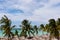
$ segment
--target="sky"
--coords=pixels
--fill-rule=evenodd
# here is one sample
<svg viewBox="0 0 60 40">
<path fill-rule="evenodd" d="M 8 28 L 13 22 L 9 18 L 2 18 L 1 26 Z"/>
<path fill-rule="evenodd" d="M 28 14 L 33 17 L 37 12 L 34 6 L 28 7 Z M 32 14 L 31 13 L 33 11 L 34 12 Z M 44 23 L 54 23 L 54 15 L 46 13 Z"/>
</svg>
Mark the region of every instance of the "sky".
<svg viewBox="0 0 60 40">
<path fill-rule="evenodd" d="M 30 21 L 31 21 L 32 25 L 37 25 L 44 24 L 48 23 L 48 20 L 53 18 L 54 19 L 60 18 L 60 0 L 0 0 L 0 20 L 2 16 L 5 15 L 12 21 L 12 25 L 18 25 L 15 27 L 19 27 L 19 25 L 20 25 L 22 20 L 26 19 Z"/>
</svg>

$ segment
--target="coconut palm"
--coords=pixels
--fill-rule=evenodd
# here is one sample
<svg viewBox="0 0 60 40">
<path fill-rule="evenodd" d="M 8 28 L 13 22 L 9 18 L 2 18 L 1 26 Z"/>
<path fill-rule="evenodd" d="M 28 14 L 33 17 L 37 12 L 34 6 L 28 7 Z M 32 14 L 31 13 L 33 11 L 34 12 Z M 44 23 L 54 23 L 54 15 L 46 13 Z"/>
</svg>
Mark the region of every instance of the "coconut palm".
<svg viewBox="0 0 60 40">
<path fill-rule="evenodd" d="M 58 25 L 60 25 L 60 19 L 59 17 L 56 23 Z"/>
<path fill-rule="evenodd" d="M 15 36 L 16 34 L 19 38 L 18 30 L 15 30 Z"/>
<path fill-rule="evenodd" d="M 47 32 L 51 31 L 49 29 L 49 25 L 47 23 L 45 26 L 46 33 Z"/>
<path fill-rule="evenodd" d="M 34 30 L 37 35 L 38 33 L 38 29 L 37 25 L 34 25 Z"/>
<path fill-rule="evenodd" d="M 45 33 L 46 31 L 48 35 L 50 32 L 49 24 L 46 24 L 45 27 Z"/>
<path fill-rule="evenodd" d="M 45 33 L 43 33 L 45 30 L 45 28 L 43 24 L 40 25 L 40 29 L 42 32 L 43 35 Z"/>
<path fill-rule="evenodd" d="M 56 21 L 54 19 L 50 19 L 49 21 L 49 25 L 50 35 L 51 35 L 58 39 L 59 40 L 59 31 L 57 29 Z"/>
<path fill-rule="evenodd" d="M 59 40 L 60 30 L 60 18 L 58 18 L 57 22 L 56 20 L 57 29 L 59 32 L 58 38 Z"/>
<path fill-rule="evenodd" d="M 60 18 L 58 18 L 58 19 L 56 22 L 57 28 L 60 32 Z"/>
<path fill-rule="evenodd" d="M 20 36 L 25 36 L 25 37 L 29 36 L 30 38 L 31 34 L 34 35 L 34 33 L 33 29 L 31 25 L 31 24 L 32 23 L 27 20 L 23 20 L 22 23 L 21 27 L 22 29 Z"/>
<path fill-rule="evenodd" d="M 14 36 L 12 31 L 11 33 L 11 31 L 15 26 L 16 25 L 12 26 L 11 25 L 11 20 L 7 18 L 7 16 L 5 14 L 3 18 L 2 16 L 2 19 L 0 21 L 1 26 L 1 30 L 5 31 L 3 32 L 4 36 L 7 36 L 8 38 L 8 40 L 11 40 L 9 38 L 13 37 Z"/>
</svg>

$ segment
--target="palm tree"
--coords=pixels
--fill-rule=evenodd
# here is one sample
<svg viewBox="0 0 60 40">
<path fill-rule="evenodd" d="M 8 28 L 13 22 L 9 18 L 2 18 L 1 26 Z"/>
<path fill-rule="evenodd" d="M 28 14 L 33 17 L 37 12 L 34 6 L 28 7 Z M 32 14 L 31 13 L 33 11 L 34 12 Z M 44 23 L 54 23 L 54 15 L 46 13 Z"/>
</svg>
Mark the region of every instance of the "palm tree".
<svg viewBox="0 0 60 40">
<path fill-rule="evenodd" d="M 16 29 L 15 31 L 15 35 L 17 35 L 19 37 L 18 31 Z"/>
<path fill-rule="evenodd" d="M 42 34 L 45 34 L 43 33 L 45 30 L 45 28 L 43 24 L 40 25 L 40 30 L 42 30 Z"/>
<path fill-rule="evenodd" d="M 32 33 L 34 36 L 34 32 L 33 29 L 31 25 L 31 24 L 32 23 L 27 20 L 23 20 L 22 23 L 21 28 L 22 26 L 22 30 L 20 36 L 25 36 L 25 37 L 29 36 L 30 37 Z"/>
<path fill-rule="evenodd" d="M 4 32 L 2 33 L 6 35 L 3 35 L 8 37 L 8 40 L 11 40 L 9 38 L 13 37 L 14 36 L 12 31 L 11 33 L 11 31 L 15 26 L 16 25 L 12 26 L 11 25 L 11 20 L 6 17 L 8 16 L 4 15 L 4 17 L 2 17 L 1 21 L 0 19 L 1 28 Z"/>
<path fill-rule="evenodd" d="M 38 33 L 38 29 L 37 25 L 34 25 L 34 30 L 37 35 Z"/>
<path fill-rule="evenodd" d="M 47 33 L 48 35 L 50 31 L 49 24 L 46 24 L 45 26 L 45 30 Z"/>
<path fill-rule="evenodd" d="M 58 18 L 57 22 L 56 20 L 57 29 L 59 32 L 58 38 L 59 40 L 60 32 L 60 18 Z"/>
<path fill-rule="evenodd" d="M 58 25 L 60 25 L 60 19 L 59 17 L 56 23 Z"/>
<path fill-rule="evenodd" d="M 18 36 L 16 37 L 20 40 L 19 38 L 19 34 L 17 33 L 19 33 L 17 29 L 15 30 L 15 34 L 13 35 Z"/>
<path fill-rule="evenodd" d="M 56 22 L 57 28 L 60 32 L 60 18 L 58 18 L 58 19 Z"/>
<path fill-rule="evenodd" d="M 57 29 L 56 21 L 54 19 L 50 19 L 49 21 L 49 25 L 50 35 L 54 36 L 56 38 L 59 40 L 58 36 L 59 38 L 59 31 Z M 50 38 L 50 40 L 51 40 L 51 39 Z"/>
</svg>

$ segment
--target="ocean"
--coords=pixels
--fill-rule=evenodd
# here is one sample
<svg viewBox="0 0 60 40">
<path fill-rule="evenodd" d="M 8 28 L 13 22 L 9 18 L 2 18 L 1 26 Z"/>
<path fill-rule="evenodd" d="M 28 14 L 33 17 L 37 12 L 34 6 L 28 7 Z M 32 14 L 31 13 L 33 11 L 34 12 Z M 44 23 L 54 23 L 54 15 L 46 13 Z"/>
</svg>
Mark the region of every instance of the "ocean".
<svg viewBox="0 0 60 40">
<path fill-rule="evenodd" d="M 16 29 L 17 30 L 19 35 L 21 33 L 21 29 L 16 28 L 11 31 L 13 32 L 14 34 Z M 40 31 L 39 30 L 37 35 L 40 35 L 47 34 L 47 32 Z M 0 32 L 0 37 L 4 37 L 3 31 L 1 29 Z"/>
</svg>

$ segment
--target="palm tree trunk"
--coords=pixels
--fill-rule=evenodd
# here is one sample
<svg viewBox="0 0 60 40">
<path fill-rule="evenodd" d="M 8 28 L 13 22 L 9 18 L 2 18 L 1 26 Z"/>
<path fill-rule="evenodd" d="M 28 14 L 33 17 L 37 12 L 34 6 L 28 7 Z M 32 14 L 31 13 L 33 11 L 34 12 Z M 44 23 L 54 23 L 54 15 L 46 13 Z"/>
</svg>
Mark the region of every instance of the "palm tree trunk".
<svg viewBox="0 0 60 40">
<path fill-rule="evenodd" d="M 57 39 L 59 40 L 59 38 Z"/>
<path fill-rule="evenodd" d="M 12 40 L 13 36 L 12 38 L 9 34 L 8 39 L 8 40 Z"/>
<path fill-rule="evenodd" d="M 59 37 L 56 38 L 59 40 Z"/>
<path fill-rule="evenodd" d="M 12 40 L 12 38 L 10 37 L 8 37 L 8 40 Z"/>
<path fill-rule="evenodd" d="M 8 39 L 9 40 L 9 36 Z"/>
<path fill-rule="evenodd" d="M 52 39 L 51 34 L 49 40 L 51 40 Z"/>
<path fill-rule="evenodd" d="M 18 38 L 20 40 L 19 35 Z"/>
<path fill-rule="evenodd" d="M 42 30 L 42 35 L 44 35 L 44 32 Z"/>
</svg>

